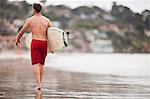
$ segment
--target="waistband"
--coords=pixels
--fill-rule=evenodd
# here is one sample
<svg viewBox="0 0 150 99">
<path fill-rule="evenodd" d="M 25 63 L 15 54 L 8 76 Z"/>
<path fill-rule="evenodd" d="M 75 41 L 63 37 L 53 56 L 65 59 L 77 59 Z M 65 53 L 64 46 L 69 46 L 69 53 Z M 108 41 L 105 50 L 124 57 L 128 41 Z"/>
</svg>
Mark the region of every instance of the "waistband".
<svg viewBox="0 0 150 99">
<path fill-rule="evenodd" d="M 38 41 L 43 42 L 47 42 L 47 40 L 43 40 L 37 39 L 32 39 L 32 41 Z"/>
</svg>

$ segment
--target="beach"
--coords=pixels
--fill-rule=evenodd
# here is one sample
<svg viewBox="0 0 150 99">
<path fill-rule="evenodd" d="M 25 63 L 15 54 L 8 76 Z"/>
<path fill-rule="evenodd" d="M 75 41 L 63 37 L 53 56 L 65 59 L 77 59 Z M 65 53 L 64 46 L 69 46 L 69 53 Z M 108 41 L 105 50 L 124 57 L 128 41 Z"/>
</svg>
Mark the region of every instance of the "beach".
<svg viewBox="0 0 150 99">
<path fill-rule="evenodd" d="M 150 81 L 149 76 L 126 76 L 101 73 L 96 73 L 73 71 L 59 69 L 49 65 L 44 67 L 44 76 L 43 80 L 42 91 L 41 92 L 37 91 L 35 91 L 35 83 L 33 73 L 32 66 L 29 59 L 18 57 L 17 58 L 9 59 L 10 58 L 5 59 L 1 58 L 0 61 L 0 99 L 149 99 L 150 97 Z"/>
</svg>

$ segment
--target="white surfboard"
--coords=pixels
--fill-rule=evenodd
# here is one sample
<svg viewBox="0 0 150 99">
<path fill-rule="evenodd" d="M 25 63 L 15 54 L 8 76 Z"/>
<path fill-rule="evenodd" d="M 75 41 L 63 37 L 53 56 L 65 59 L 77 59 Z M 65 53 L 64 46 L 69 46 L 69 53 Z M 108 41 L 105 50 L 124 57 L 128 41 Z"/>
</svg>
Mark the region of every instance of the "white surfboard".
<svg viewBox="0 0 150 99">
<path fill-rule="evenodd" d="M 69 42 L 69 32 L 67 32 L 67 33 L 62 30 L 58 28 L 53 27 L 49 27 L 51 28 L 48 28 L 47 35 L 48 47 L 48 51 L 49 53 L 53 52 L 57 52 L 62 50 L 66 47 L 68 46 Z M 32 39 L 32 33 L 31 33 L 27 34 L 27 35 L 25 39 L 26 45 L 29 50 L 31 45 Z"/>
</svg>

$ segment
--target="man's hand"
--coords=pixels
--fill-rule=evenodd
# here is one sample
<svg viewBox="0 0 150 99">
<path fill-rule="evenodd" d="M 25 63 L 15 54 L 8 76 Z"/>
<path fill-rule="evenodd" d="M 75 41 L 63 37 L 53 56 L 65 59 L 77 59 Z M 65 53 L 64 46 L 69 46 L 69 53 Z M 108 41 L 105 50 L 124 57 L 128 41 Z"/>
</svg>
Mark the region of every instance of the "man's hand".
<svg viewBox="0 0 150 99">
<path fill-rule="evenodd" d="M 17 39 L 16 44 L 17 48 L 18 46 L 18 45 L 20 42 L 21 41 Z"/>
<path fill-rule="evenodd" d="M 16 45 L 17 47 L 20 42 L 20 39 L 23 35 L 26 30 L 28 29 L 30 20 L 28 19 L 27 19 L 24 25 L 20 31 L 19 31 L 16 42 Z"/>
<path fill-rule="evenodd" d="M 49 51 L 53 54 L 54 53 L 50 48 Z"/>
<path fill-rule="evenodd" d="M 55 52 L 51 51 L 52 54 L 55 54 L 53 53 Z"/>
</svg>

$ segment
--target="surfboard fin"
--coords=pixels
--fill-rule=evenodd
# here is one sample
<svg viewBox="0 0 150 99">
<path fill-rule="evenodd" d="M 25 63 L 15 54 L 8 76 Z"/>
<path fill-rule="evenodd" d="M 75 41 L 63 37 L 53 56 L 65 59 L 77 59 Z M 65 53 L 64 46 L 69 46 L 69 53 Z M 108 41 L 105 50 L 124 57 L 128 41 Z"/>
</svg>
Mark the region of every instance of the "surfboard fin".
<svg viewBox="0 0 150 99">
<path fill-rule="evenodd" d="M 64 44 L 67 48 L 68 44 L 66 41 L 64 35 L 65 37 L 65 32 L 63 32 L 63 38 Z M 68 41 L 69 43 L 69 32 L 66 32 Z"/>
</svg>

